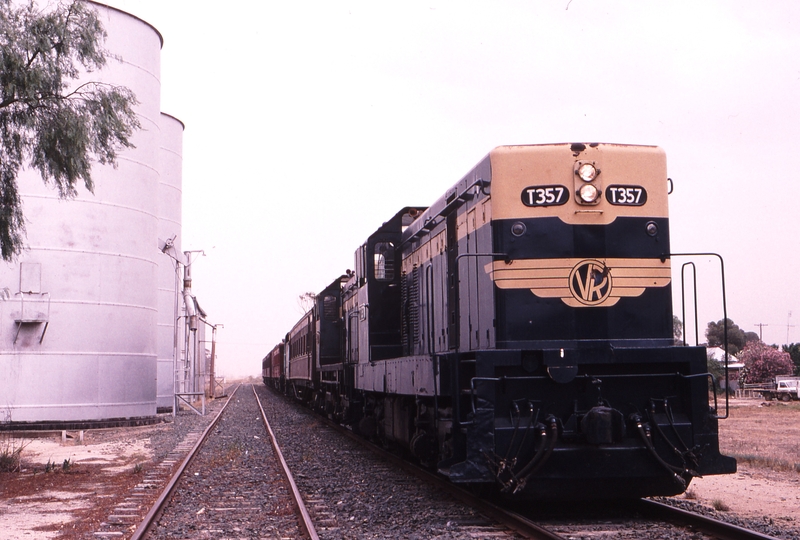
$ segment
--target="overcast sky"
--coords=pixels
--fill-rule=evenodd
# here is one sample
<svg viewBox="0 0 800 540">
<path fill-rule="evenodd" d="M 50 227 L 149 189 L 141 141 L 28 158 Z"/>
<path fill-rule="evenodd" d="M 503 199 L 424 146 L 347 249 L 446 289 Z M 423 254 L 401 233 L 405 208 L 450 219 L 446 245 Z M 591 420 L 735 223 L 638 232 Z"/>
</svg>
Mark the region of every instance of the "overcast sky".
<svg viewBox="0 0 800 540">
<path fill-rule="evenodd" d="M 657 145 L 665 149 L 675 189 L 670 198 L 672 252 L 716 252 L 724 257 L 729 317 L 745 330 L 760 332 L 767 343 L 800 342 L 800 294 L 797 198 L 800 169 L 800 3 L 794 1 L 645 1 L 561 0 L 417 2 L 285 1 L 202 3 L 173 0 L 107 0 L 111 4 L 153 24 L 162 34 L 162 110 L 185 122 L 183 182 L 183 248 L 206 251 L 193 265 L 194 289 L 212 324 L 225 325 L 218 333 L 219 367 L 228 376 L 259 374 L 260 361 L 302 314 L 296 298 L 306 291 L 318 292 L 352 265 L 356 246 L 403 205 L 429 205 L 493 148 L 500 145 L 592 141 Z M 700 319 L 700 341 L 708 321 L 722 319 L 716 261 L 700 257 Z M 675 260 L 673 288 L 679 293 L 680 264 Z"/>
</svg>

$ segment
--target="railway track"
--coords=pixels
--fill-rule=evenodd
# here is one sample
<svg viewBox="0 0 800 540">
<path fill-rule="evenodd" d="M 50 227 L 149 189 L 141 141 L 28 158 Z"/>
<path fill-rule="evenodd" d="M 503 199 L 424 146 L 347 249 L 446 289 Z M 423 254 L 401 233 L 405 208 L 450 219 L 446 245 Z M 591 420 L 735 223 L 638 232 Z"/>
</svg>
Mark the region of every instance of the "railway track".
<svg viewBox="0 0 800 540">
<path fill-rule="evenodd" d="M 188 454 L 176 474 L 130 538 L 138 539 L 235 537 L 240 538 L 309 538 L 313 539 L 384 538 L 535 538 L 539 539 L 668 538 L 763 540 L 771 537 L 647 500 L 632 504 L 616 517 L 601 514 L 588 516 L 574 512 L 555 517 L 542 514 L 522 515 L 478 498 L 371 445 L 368 453 L 361 439 L 258 385 L 237 389 Z"/>
<path fill-rule="evenodd" d="M 579 512 L 571 511 L 568 515 L 567 523 L 551 524 L 539 513 L 523 515 L 479 498 L 433 475 L 354 435 L 350 431 L 301 409 L 295 413 L 287 413 L 285 409 L 280 415 L 294 414 L 309 415 L 310 422 L 318 422 L 339 436 L 343 436 L 358 446 L 367 448 L 383 462 L 391 464 L 392 471 L 402 469 L 405 473 L 431 486 L 481 515 L 485 521 L 479 526 L 487 528 L 484 536 L 477 530 L 457 532 L 457 527 L 438 536 L 442 538 L 481 537 L 518 537 L 543 539 L 616 538 L 654 539 L 677 538 L 743 540 L 765 540 L 775 537 L 650 500 L 633 501 L 623 509 L 620 517 L 609 519 L 608 515 L 601 513 L 587 518 Z M 370 532 L 379 537 L 392 537 L 379 528 Z M 343 447 L 342 443 L 328 442 L 331 447 Z M 314 432 L 320 434 L 324 431 L 315 427 Z M 266 395 L 266 389 L 260 388 L 260 392 Z M 319 536 L 325 537 L 322 531 Z"/>
<path fill-rule="evenodd" d="M 253 391 L 239 387 L 184 461 L 183 465 L 131 538 L 135 539 L 240 537 L 247 538 L 317 538 L 312 526 L 297 519 L 298 503 L 302 509 L 302 500 L 296 499 L 281 464 L 280 456 L 269 443 L 270 436 L 260 413 L 260 407 Z"/>
</svg>

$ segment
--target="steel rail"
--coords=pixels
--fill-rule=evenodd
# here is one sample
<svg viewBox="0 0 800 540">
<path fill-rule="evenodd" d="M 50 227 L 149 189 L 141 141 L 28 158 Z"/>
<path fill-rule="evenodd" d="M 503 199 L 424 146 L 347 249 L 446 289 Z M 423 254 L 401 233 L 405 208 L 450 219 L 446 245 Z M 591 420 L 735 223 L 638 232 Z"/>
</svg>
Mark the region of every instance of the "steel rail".
<svg viewBox="0 0 800 540">
<path fill-rule="evenodd" d="M 279 459 L 285 476 L 291 488 L 295 504 L 295 508 L 300 518 L 300 526 L 306 533 L 311 540 L 319 540 L 319 537 L 291 472 L 279 446 L 277 441 L 255 389 L 255 385 L 252 385 L 253 392 L 260 410 L 263 421 L 267 430 L 274 450 Z"/>
<path fill-rule="evenodd" d="M 682 524 L 691 525 L 705 532 L 712 534 L 721 540 L 777 540 L 774 537 L 738 526 L 663 503 L 649 499 L 642 499 L 638 502 L 644 513 L 649 514 L 666 521 L 678 521 Z"/>
<path fill-rule="evenodd" d="M 153 505 L 148 513 L 134 532 L 129 540 L 141 540 L 149 533 L 175 489 L 183 473 L 202 445 L 211 431 L 217 423 L 233 397 L 242 385 L 239 385 L 231 394 L 215 418 L 204 431 L 172 477 L 167 485 Z"/>
</svg>

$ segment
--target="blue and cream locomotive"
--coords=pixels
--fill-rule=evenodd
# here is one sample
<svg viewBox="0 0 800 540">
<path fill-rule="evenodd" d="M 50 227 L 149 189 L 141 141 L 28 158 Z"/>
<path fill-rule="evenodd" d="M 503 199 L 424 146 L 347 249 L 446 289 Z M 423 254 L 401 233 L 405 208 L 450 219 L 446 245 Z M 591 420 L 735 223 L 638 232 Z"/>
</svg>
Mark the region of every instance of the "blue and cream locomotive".
<svg viewBox="0 0 800 540">
<path fill-rule="evenodd" d="M 621 498 L 682 493 L 693 476 L 735 472 L 736 461 L 718 452 L 717 416 L 709 403 L 705 348 L 674 345 L 666 163 L 665 153 L 657 147 L 604 144 L 557 144 L 498 147 L 429 208 L 405 207 L 370 236 L 356 252 L 354 270 L 337 279 L 317 296 L 315 306 L 285 338 L 283 365 L 286 389 L 366 436 L 401 447 L 454 482 L 493 486 L 509 496 L 539 499 Z"/>
</svg>

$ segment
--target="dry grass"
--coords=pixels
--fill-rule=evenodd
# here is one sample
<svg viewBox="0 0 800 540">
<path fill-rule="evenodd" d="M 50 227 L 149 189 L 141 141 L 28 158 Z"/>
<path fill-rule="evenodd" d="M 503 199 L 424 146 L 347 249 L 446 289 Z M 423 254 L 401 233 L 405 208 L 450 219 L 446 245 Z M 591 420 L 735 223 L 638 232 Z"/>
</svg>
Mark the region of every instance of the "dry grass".
<svg viewBox="0 0 800 540">
<path fill-rule="evenodd" d="M 714 499 L 712 502 L 712 506 L 715 510 L 725 512 L 730 511 L 730 507 L 723 501 L 719 499 Z"/>
<path fill-rule="evenodd" d="M 737 400 L 738 403 L 732 403 L 730 418 L 719 421 L 720 449 L 725 454 L 735 457 L 738 461 L 783 472 L 788 471 L 800 472 L 800 403 L 790 403 L 770 402 L 766 406 L 757 400 Z"/>
<path fill-rule="evenodd" d="M 5 432 L 0 432 L 0 472 L 18 472 L 21 462 L 21 456 L 24 449 L 28 444 L 28 441 L 17 439 L 13 433 Z"/>
</svg>

